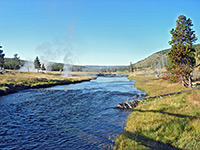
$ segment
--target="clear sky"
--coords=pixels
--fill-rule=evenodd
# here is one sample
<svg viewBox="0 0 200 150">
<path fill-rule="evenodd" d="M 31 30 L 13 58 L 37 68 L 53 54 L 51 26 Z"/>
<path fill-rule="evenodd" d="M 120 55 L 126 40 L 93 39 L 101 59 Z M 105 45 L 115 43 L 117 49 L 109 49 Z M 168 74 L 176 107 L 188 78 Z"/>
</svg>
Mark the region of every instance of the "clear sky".
<svg viewBox="0 0 200 150">
<path fill-rule="evenodd" d="M 3 46 L 3 50 L 7 57 L 12 57 L 16 52 L 23 59 L 34 60 L 37 55 L 43 60 L 62 62 L 71 62 L 80 65 L 129 65 L 130 61 L 134 63 L 162 49 L 170 48 L 168 41 L 172 38 L 169 32 L 171 28 L 175 27 L 178 16 L 182 14 L 192 19 L 194 26 L 193 28 L 196 34 L 197 38 L 200 39 L 200 0 L 194 0 L 120 0 L 0 0 L 0 42 Z M 199 43 L 199 40 L 195 43 Z"/>
</svg>

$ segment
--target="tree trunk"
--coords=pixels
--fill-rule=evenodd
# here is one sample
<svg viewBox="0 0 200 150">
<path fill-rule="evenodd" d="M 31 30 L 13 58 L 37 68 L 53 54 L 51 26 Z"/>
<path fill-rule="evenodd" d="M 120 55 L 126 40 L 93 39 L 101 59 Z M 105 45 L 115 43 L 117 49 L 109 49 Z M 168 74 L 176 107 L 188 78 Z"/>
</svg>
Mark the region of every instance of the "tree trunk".
<svg viewBox="0 0 200 150">
<path fill-rule="evenodd" d="M 189 81 L 187 77 L 183 76 L 182 77 L 182 81 L 183 87 L 188 87 L 189 86 L 189 82 L 187 81 Z"/>
<path fill-rule="evenodd" d="M 183 87 L 188 87 L 188 85 L 184 76 L 182 76 L 182 83 Z"/>
<path fill-rule="evenodd" d="M 182 76 L 182 81 L 183 87 L 187 87 L 191 88 L 192 86 L 192 82 L 191 75 L 190 74 L 186 76 Z"/>
<path fill-rule="evenodd" d="M 192 81 L 190 73 L 188 76 L 188 87 L 191 88 L 192 88 Z"/>
</svg>

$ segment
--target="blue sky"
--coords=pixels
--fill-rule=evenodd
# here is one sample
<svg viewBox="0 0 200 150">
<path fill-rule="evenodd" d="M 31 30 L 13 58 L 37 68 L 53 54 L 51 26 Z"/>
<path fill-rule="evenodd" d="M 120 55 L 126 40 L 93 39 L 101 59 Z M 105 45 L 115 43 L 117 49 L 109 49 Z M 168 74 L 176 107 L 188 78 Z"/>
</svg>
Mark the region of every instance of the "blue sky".
<svg viewBox="0 0 200 150">
<path fill-rule="evenodd" d="M 80 65 L 128 65 L 131 61 L 134 63 L 162 49 L 170 48 L 168 42 L 171 37 L 169 32 L 171 28 L 175 27 L 175 22 L 178 16 L 182 14 L 192 19 L 194 26 L 193 28 L 198 39 L 200 39 L 200 0 L 169 0 L 165 1 L 151 0 L 91 0 L 20 0 L 0 0 L 0 16 L 1 20 L 0 27 L 0 44 L 2 44 L 6 57 L 12 57 L 16 52 L 23 59 L 34 60 L 37 55 L 44 61 L 48 59 L 48 61 L 65 62 L 71 62 Z"/>
</svg>

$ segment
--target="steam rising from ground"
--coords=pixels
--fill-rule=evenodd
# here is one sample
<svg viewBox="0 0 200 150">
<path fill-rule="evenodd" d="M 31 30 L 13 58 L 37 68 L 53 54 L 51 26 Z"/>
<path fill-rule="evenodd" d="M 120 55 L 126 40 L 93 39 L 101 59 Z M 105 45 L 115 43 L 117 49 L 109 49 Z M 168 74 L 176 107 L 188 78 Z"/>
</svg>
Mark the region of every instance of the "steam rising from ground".
<svg viewBox="0 0 200 150">
<path fill-rule="evenodd" d="M 70 74 L 73 62 L 72 60 L 73 55 L 72 53 L 77 47 L 77 46 L 73 30 L 74 30 L 74 25 L 69 25 L 67 29 L 67 35 L 62 38 L 54 40 L 55 41 L 50 42 L 46 42 L 42 44 L 37 46 L 36 51 L 38 54 L 38 55 L 42 65 L 43 62 L 46 67 L 47 71 L 50 71 L 51 65 L 53 65 L 52 61 L 53 62 L 59 62 L 64 63 L 63 71 L 62 75 L 65 76 L 70 76 Z"/>
<path fill-rule="evenodd" d="M 63 60 L 64 60 L 64 64 L 62 76 L 67 76 L 68 77 L 72 75 L 70 74 L 72 69 L 72 65 L 73 63 L 71 58 L 70 60 L 70 56 L 71 56 L 73 55 L 69 52 L 70 53 L 65 54 L 65 56 Z"/>
<path fill-rule="evenodd" d="M 37 71 L 34 66 L 34 63 L 32 61 L 28 61 L 22 66 L 24 67 L 22 67 L 18 70 L 23 71 L 32 72 L 36 72 Z"/>
</svg>

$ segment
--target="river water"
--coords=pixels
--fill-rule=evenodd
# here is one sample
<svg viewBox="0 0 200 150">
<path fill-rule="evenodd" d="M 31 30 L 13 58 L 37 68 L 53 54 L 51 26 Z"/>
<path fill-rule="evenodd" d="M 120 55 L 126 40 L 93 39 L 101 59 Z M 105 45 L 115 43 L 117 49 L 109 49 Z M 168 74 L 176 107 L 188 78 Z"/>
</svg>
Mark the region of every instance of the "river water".
<svg viewBox="0 0 200 150">
<path fill-rule="evenodd" d="M 88 150 L 97 149 L 107 149 L 114 144 L 114 140 L 116 136 L 122 133 L 125 126 L 125 122 L 131 111 L 114 109 L 112 108 L 118 105 L 118 103 L 123 102 L 129 97 L 134 96 L 137 98 L 140 95 L 146 95 L 141 91 L 137 90 L 133 85 L 133 81 L 129 81 L 126 77 L 99 77 L 98 79 L 86 82 L 75 84 L 58 86 L 42 89 L 32 89 L 20 91 L 20 92 L 0 97 L 0 149 L 59 149 L 90 149 Z"/>
</svg>

